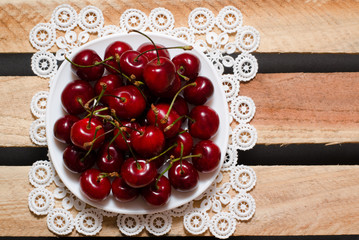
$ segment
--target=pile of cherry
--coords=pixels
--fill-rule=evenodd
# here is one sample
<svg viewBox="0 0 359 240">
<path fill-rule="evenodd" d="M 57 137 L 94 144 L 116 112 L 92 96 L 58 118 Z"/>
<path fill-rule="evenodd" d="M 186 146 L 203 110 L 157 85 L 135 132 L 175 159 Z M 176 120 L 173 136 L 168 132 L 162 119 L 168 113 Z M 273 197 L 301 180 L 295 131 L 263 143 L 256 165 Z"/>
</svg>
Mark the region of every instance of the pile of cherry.
<svg viewBox="0 0 359 240">
<path fill-rule="evenodd" d="M 219 118 L 216 112 L 204 104 L 212 97 L 214 90 L 212 82 L 204 76 L 199 76 L 201 65 L 199 58 L 190 52 L 191 46 L 182 46 L 166 48 L 162 45 L 156 44 L 148 37 L 141 33 L 150 40 L 135 50 L 127 43 L 122 41 L 115 41 L 106 48 L 103 61 L 95 51 L 88 49 L 82 50 L 71 59 L 66 58 L 72 65 L 72 69 L 79 79 L 71 82 L 63 89 L 61 97 L 62 105 L 67 114 L 56 121 L 54 128 L 54 135 L 57 140 L 68 145 L 63 153 L 63 160 L 67 169 L 75 173 L 80 173 L 80 180 L 81 191 L 91 200 L 102 201 L 112 194 L 115 199 L 121 202 L 132 201 L 140 195 L 151 205 L 161 206 L 167 203 L 170 198 L 172 189 L 183 192 L 192 191 L 198 187 L 199 173 L 209 173 L 217 170 L 220 164 L 221 154 L 219 147 L 210 139 L 216 134 L 219 126 Z M 180 48 L 188 51 L 177 55 L 170 60 L 170 48 Z"/>
</svg>

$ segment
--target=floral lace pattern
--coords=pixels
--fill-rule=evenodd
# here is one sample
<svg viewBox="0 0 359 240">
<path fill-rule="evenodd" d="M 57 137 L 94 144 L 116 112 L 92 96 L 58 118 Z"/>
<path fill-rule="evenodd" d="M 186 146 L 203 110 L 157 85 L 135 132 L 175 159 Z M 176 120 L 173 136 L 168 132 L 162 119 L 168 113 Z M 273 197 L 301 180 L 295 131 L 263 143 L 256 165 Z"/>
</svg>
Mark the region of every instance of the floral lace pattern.
<svg viewBox="0 0 359 240">
<path fill-rule="evenodd" d="M 108 212 L 90 207 L 73 195 L 64 185 L 54 170 L 50 161 L 41 160 L 34 163 L 29 173 L 29 181 L 34 188 L 29 195 L 29 210 L 36 215 L 47 215 L 47 225 L 50 231 L 58 235 L 67 235 L 75 229 L 80 234 L 90 236 L 98 234 L 102 228 L 103 216 L 115 218 L 120 233 L 129 236 L 137 235 L 145 229 L 151 234 L 157 236 L 164 235 L 171 230 L 173 217 L 181 217 L 186 231 L 191 234 L 196 235 L 209 231 L 216 238 L 227 238 L 235 232 L 238 221 L 246 221 L 253 217 L 255 210 L 255 201 L 249 193 L 256 184 L 256 173 L 249 167 L 237 164 L 238 151 L 245 151 L 253 148 L 257 140 L 257 131 L 250 123 L 255 114 L 255 104 L 251 98 L 239 95 L 240 83 L 252 80 L 258 71 L 257 59 L 251 53 L 258 48 L 260 40 L 259 32 L 251 26 L 243 26 L 243 17 L 240 10 L 232 6 L 227 6 L 219 11 L 217 16 L 207 8 L 196 8 L 188 15 L 188 27 L 184 26 L 176 27 L 173 14 L 165 8 L 155 8 L 147 15 L 139 9 L 126 9 L 119 18 L 119 25 L 105 25 L 104 18 L 101 10 L 93 6 L 87 6 L 77 13 L 73 7 L 65 3 L 54 10 L 48 23 L 39 23 L 31 31 L 29 36 L 31 45 L 38 50 L 31 58 L 31 66 L 34 73 L 41 77 L 49 79 L 49 87 L 57 71 L 57 61 L 61 61 L 76 48 L 88 42 L 91 36 L 103 37 L 110 34 L 127 32 L 132 29 L 164 33 L 181 39 L 201 50 L 213 64 L 221 78 L 224 93 L 230 108 L 230 120 L 235 127 L 230 132 L 230 143 L 227 148 L 222 168 L 214 183 L 199 197 L 193 201 L 169 211 L 145 215 L 125 215 Z M 39 146 L 46 146 L 45 116 L 48 91 L 39 91 L 32 99 L 30 109 L 36 120 L 31 124 L 29 134 L 32 141 Z M 46 187 L 55 183 L 55 189 L 51 192 Z M 49 51 L 54 47 L 59 48 L 54 54 Z M 75 216 L 71 215 L 74 208 L 79 213 Z M 61 208 L 55 208 L 55 201 L 60 203 Z M 229 181 L 223 181 L 224 175 L 229 176 Z M 197 39 L 198 36 L 205 36 L 205 40 Z M 232 57 L 235 52 L 241 52 L 236 57 Z"/>
</svg>

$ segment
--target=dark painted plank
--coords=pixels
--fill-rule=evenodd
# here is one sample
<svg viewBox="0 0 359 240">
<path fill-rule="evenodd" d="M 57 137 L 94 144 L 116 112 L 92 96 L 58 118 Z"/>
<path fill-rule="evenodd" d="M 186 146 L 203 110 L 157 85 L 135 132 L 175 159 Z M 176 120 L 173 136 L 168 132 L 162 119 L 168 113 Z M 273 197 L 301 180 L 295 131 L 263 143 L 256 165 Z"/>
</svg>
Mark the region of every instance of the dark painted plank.
<svg viewBox="0 0 359 240">
<path fill-rule="evenodd" d="M 251 166 L 258 165 L 338 165 L 354 165 L 358 164 L 359 148 L 359 144 L 345 144 L 335 145 L 311 144 L 287 145 L 283 146 L 279 145 L 259 145 L 259 144 L 249 151 L 238 151 L 238 163 Z M 0 152 L 1 160 L 0 165 L 17 166 L 28 166 L 37 160 L 42 160 L 47 159 L 47 148 L 41 147 L 1 147 Z"/>
<path fill-rule="evenodd" d="M 277 53 L 254 53 L 258 61 L 259 67 L 258 73 L 277 73 L 300 72 L 359 72 L 359 55 L 351 54 L 313 54 L 287 53 L 283 54 Z M 0 76 L 35 76 L 31 68 L 31 61 L 32 53 L 2 53 L 0 56 Z M 239 54 L 235 54 L 233 56 L 235 57 Z"/>
</svg>

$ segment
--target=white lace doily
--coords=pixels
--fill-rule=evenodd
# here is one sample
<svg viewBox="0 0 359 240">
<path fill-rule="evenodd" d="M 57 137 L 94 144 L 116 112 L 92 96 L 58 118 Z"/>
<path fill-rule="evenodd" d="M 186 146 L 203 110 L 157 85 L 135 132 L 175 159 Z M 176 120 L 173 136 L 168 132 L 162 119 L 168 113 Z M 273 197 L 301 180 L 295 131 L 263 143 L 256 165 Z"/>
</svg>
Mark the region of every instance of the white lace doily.
<svg viewBox="0 0 359 240">
<path fill-rule="evenodd" d="M 50 161 L 42 160 L 35 162 L 29 172 L 29 181 L 34 188 L 28 195 L 29 209 L 34 215 L 47 215 L 47 225 L 50 231 L 58 235 L 69 235 L 74 229 L 82 235 L 93 236 L 101 232 L 103 216 L 115 218 L 114 222 L 122 234 L 132 236 L 141 233 L 144 229 L 154 236 L 166 235 L 172 228 L 172 218 L 181 217 L 187 233 L 197 235 L 208 231 L 217 238 L 227 238 L 234 234 L 239 221 L 247 221 L 252 218 L 255 212 L 255 201 L 249 193 L 256 184 L 256 176 L 254 170 L 237 162 L 238 152 L 252 149 L 257 140 L 257 131 L 250 123 L 255 114 L 255 104 L 250 97 L 240 95 L 240 82 L 246 82 L 254 78 L 258 70 L 257 60 L 251 53 L 258 48 L 260 40 L 259 32 L 253 27 L 243 25 L 243 17 L 240 10 L 232 6 L 226 6 L 216 14 L 206 8 L 196 8 L 188 15 L 188 26 L 176 26 L 173 14 L 165 8 L 156 8 L 147 14 L 137 9 L 126 9 L 119 18 L 119 25 L 105 25 L 102 11 L 94 6 L 86 6 L 78 14 L 72 6 L 63 3 L 55 9 L 48 23 L 39 23 L 30 32 L 30 42 L 37 51 L 31 58 L 31 66 L 34 73 L 41 77 L 49 79 L 49 88 L 58 68 L 57 61 L 63 61 L 65 54 L 69 54 L 76 48 L 89 41 L 90 37 L 100 37 L 116 33 L 127 32 L 132 29 L 164 33 L 182 39 L 203 51 L 218 71 L 229 106 L 231 122 L 235 123 L 235 128 L 230 131 L 230 141 L 222 168 L 214 183 L 199 197 L 194 201 L 166 212 L 144 215 L 123 215 L 92 208 L 74 196 L 64 185 L 54 170 Z M 30 138 L 36 145 L 46 146 L 45 116 L 48 92 L 40 91 L 34 95 L 30 107 L 32 114 L 36 118 L 30 127 Z M 53 183 L 57 187 L 51 192 L 46 188 Z M 229 176 L 229 182 L 222 181 L 224 174 Z M 53 47 L 58 49 L 54 55 L 50 51 Z M 78 212 L 76 216 L 71 215 L 74 209 Z M 236 58 L 232 57 L 235 52 L 240 52 Z M 57 201 L 62 208 L 54 207 Z"/>
</svg>

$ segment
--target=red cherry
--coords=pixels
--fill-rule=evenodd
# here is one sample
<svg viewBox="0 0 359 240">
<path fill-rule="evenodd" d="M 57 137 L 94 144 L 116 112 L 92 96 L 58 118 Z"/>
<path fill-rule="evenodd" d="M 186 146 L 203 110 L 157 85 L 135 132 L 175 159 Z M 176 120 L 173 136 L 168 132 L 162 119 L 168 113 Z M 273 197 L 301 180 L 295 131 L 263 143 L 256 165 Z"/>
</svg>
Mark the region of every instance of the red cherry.
<svg viewBox="0 0 359 240">
<path fill-rule="evenodd" d="M 199 175 L 197 171 L 191 163 L 186 160 L 182 160 L 182 164 L 180 161 L 175 162 L 168 172 L 168 176 L 171 184 L 176 190 L 184 192 L 191 191 L 195 189 L 198 185 Z"/>
<path fill-rule="evenodd" d="M 99 137 L 94 141 L 92 150 L 98 149 L 102 144 L 105 138 L 104 133 L 104 131 L 101 122 L 95 119 L 91 119 L 91 122 L 89 118 L 84 118 L 74 123 L 71 129 L 71 135 L 70 133 L 72 143 L 76 146 L 80 148 L 85 150 L 89 150 L 91 146 L 90 144 L 95 138 L 95 132 L 96 132 L 96 137 Z M 96 128 L 98 128 L 97 133 Z"/>
<path fill-rule="evenodd" d="M 115 41 L 106 48 L 105 53 L 105 59 L 106 59 L 112 56 L 114 58 L 111 60 L 106 61 L 106 65 L 107 64 L 118 70 L 120 70 L 118 62 L 119 62 L 120 57 L 125 51 L 132 50 L 132 47 L 127 43 L 120 41 Z M 110 73 L 117 74 L 118 72 L 110 67 L 106 66 L 106 68 Z"/>
<path fill-rule="evenodd" d="M 210 140 L 203 140 L 196 144 L 193 150 L 192 154 L 195 155 L 199 154 L 203 155 L 200 157 L 194 157 L 192 158 L 192 162 L 194 166 L 199 172 L 206 173 L 212 172 L 216 170 L 219 166 L 220 161 L 221 157 L 221 153 L 219 148 L 215 143 Z"/>
<path fill-rule="evenodd" d="M 131 137 L 130 139 L 131 134 L 134 129 L 139 129 L 140 127 L 140 125 L 136 122 L 122 121 L 123 128 L 122 126 L 122 129 L 121 127 L 123 136 L 119 133 L 119 129 L 117 127 L 114 131 L 114 136 L 117 136 L 115 140 L 115 142 L 119 149 L 123 151 L 129 151 L 129 150 L 128 146 L 132 147 L 131 141 Z M 124 135 L 125 139 L 123 137 Z"/>
<path fill-rule="evenodd" d="M 156 119 L 156 114 L 154 110 L 150 109 L 147 113 L 146 117 L 150 125 L 158 125 L 159 128 L 164 131 L 164 134 L 166 138 L 171 138 L 175 136 L 178 132 L 181 126 L 181 121 L 177 121 L 174 125 L 167 130 L 164 130 L 170 125 L 175 122 L 175 120 L 179 118 L 180 117 L 177 112 L 173 109 L 170 112 L 167 122 L 161 122 L 162 119 L 164 119 L 169 109 L 170 105 L 166 103 L 160 103 L 156 105 L 155 106 L 156 110 L 157 108 L 158 114 Z"/>
<path fill-rule="evenodd" d="M 143 76 L 143 71 L 145 66 L 148 62 L 147 56 L 143 55 L 139 56 L 140 52 L 134 50 L 130 50 L 125 52 L 121 55 L 119 63 L 121 70 L 125 75 L 129 76 L 133 75 L 135 76 L 135 80 L 142 80 Z"/>
<path fill-rule="evenodd" d="M 183 133 L 180 134 L 175 137 L 175 138 L 170 140 L 170 145 L 177 143 L 177 146 L 170 151 L 170 155 L 172 155 L 176 158 L 180 157 L 181 155 L 181 142 L 183 145 L 183 152 L 182 156 L 186 156 L 190 154 L 191 154 L 193 146 L 193 140 L 192 136 L 186 131 L 184 133 L 182 129 L 179 131 Z"/>
<path fill-rule="evenodd" d="M 76 80 L 72 82 L 71 82 L 66 86 L 62 92 L 61 96 L 61 100 L 63 108 L 70 114 L 73 115 L 77 115 L 81 114 L 85 112 L 85 110 L 79 101 L 82 101 L 83 104 L 85 104 L 91 99 L 95 96 L 95 94 L 94 90 L 91 85 L 87 82 L 82 80 Z"/>
<path fill-rule="evenodd" d="M 144 53 L 144 54 L 148 60 L 149 61 L 150 61 L 157 58 L 157 54 L 154 45 L 150 42 L 146 42 L 139 46 L 137 50 L 138 52 L 142 53 L 146 51 L 147 51 L 149 52 Z M 167 49 L 162 49 L 157 51 L 160 57 L 163 57 L 170 58 L 170 55 Z M 164 48 L 166 47 L 160 44 L 156 44 L 157 49 Z M 149 50 L 153 50 L 152 51 L 148 51 Z"/>
<path fill-rule="evenodd" d="M 65 167 L 72 172 L 76 173 L 80 173 L 92 167 L 96 161 L 96 156 L 94 152 L 90 152 L 85 158 L 86 152 L 86 151 L 72 145 L 68 145 L 65 149 L 63 153 L 63 159 Z"/>
<path fill-rule="evenodd" d="M 161 176 L 158 181 L 153 181 L 153 182 L 142 189 L 141 188 L 141 193 L 146 202 L 150 204 L 151 205 L 157 206 L 161 206 L 165 205 L 168 201 L 171 195 L 171 186 L 170 182 L 167 177 L 163 176 Z"/>
<path fill-rule="evenodd" d="M 155 164 L 152 162 L 147 162 L 146 160 L 142 159 L 137 159 L 137 161 L 133 158 L 128 158 L 123 164 L 121 168 L 121 175 L 126 183 L 131 187 L 136 188 L 141 188 L 151 183 L 155 178 L 157 174 L 157 170 Z"/>
<path fill-rule="evenodd" d="M 111 189 L 111 184 L 110 180 L 106 177 L 101 176 L 101 171 L 97 169 L 92 168 L 87 170 L 81 174 L 80 179 L 80 186 L 83 193 L 90 199 L 94 201 L 101 201 L 106 199 L 110 193 Z"/>
<path fill-rule="evenodd" d="M 200 61 L 198 57 L 196 55 L 189 53 L 183 53 L 176 56 L 172 59 L 172 61 L 176 67 L 176 70 L 182 75 L 189 78 L 191 80 L 195 79 L 198 75 L 200 71 L 201 67 Z"/>
<path fill-rule="evenodd" d="M 190 86 L 184 89 L 183 95 L 186 101 L 192 104 L 197 105 L 202 105 L 206 103 L 209 98 L 213 95 L 214 89 L 212 82 L 207 78 L 202 76 L 200 76 L 196 78 L 194 82 L 197 83 L 196 86 Z"/>
<path fill-rule="evenodd" d="M 112 192 L 116 200 L 122 202 L 128 202 L 133 200 L 136 199 L 139 194 L 139 189 L 130 187 L 121 177 L 117 177 L 113 180 L 112 185 Z"/>
<path fill-rule="evenodd" d="M 132 131 L 131 136 L 131 143 L 134 150 L 143 157 L 145 158 L 149 158 L 155 156 L 159 154 L 163 151 L 165 144 L 165 138 L 163 133 L 158 127 L 152 126 L 143 126 L 138 129 L 138 131 Z"/>
<path fill-rule="evenodd" d="M 211 108 L 210 107 L 201 105 L 202 106 L 197 106 L 192 109 L 189 115 L 189 117 L 193 120 L 189 120 L 189 131 L 192 136 L 196 138 L 204 139 L 208 139 L 215 135 L 218 129 L 219 125 L 219 117 L 217 113 Z"/>
<path fill-rule="evenodd" d="M 75 63 L 76 65 L 85 66 L 91 66 L 97 63 L 102 61 L 101 57 L 93 50 L 89 49 L 85 49 L 76 54 L 74 58 L 72 60 L 73 64 L 72 63 L 72 68 L 76 75 L 81 79 L 87 81 L 95 81 L 101 78 L 103 74 L 104 70 L 104 66 L 101 64 L 91 67 L 79 67 L 74 65 Z"/>
<path fill-rule="evenodd" d="M 158 59 L 154 59 L 147 64 L 144 69 L 143 76 L 145 82 L 151 93 L 157 96 L 164 94 L 169 91 L 172 87 L 176 77 L 176 70 L 174 65 L 169 58 L 161 57 Z"/>
<path fill-rule="evenodd" d="M 70 134 L 71 128 L 73 124 L 79 120 L 81 120 L 79 118 L 73 115 L 65 115 L 65 116 L 60 118 L 55 122 L 53 130 L 55 138 L 59 141 L 65 143 L 69 144 L 71 143 Z"/>
<path fill-rule="evenodd" d="M 94 87 L 96 95 L 100 95 L 101 92 L 103 88 L 102 85 L 105 84 L 106 84 L 106 89 L 104 93 L 104 94 L 108 94 L 115 89 L 123 85 L 122 82 L 122 81 L 119 76 L 114 74 L 110 74 L 110 75 L 105 76 L 98 80 L 95 85 Z M 104 96 L 101 98 L 101 102 L 108 104 L 109 96 Z"/>
<path fill-rule="evenodd" d="M 99 169 L 103 172 L 110 173 L 115 172 L 119 172 L 123 161 L 123 157 L 122 154 L 115 144 L 113 144 L 109 145 L 109 142 L 105 142 L 101 147 L 97 155 L 97 160 L 96 162 Z"/>
<path fill-rule="evenodd" d="M 108 104 L 111 109 L 115 110 L 117 116 L 122 119 L 127 119 L 136 118 L 142 114 L 146 106 L 146 102 L 140 91 L 135 86 L 131 85 L 127 85 L 114 89 L 110 94 L 114 96 L 110 96 Z"/>
</svg>

